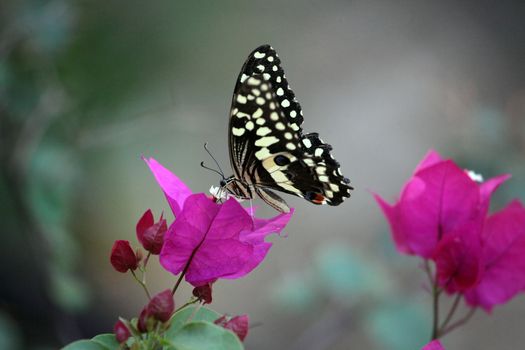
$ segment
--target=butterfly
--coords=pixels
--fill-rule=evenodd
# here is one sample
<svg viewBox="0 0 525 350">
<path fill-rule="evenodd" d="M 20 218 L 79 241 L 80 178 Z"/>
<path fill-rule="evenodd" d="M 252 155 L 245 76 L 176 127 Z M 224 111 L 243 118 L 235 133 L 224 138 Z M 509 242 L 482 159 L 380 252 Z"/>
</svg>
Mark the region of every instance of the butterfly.
<svg viewBox="0 0 525 350">
<path fill-rule="evenodd" d="M 270 45 L 263 45 L 254 50 L 248 57 L 241 70 L 235 86 L 230 113 L 229 128 L 229 152 L 233 175 L 221 181 L 221 187 L 230 194 L 243 199 L 253 199 L 255 193 L 265 202 L 280 212 L 289 212 L 290 208 L 285 201 L 271 190 L 276 190 L 301 197 L 314 204 L 339 205 L 345 198 L 350 197 L 350 181 L 342 175 L 339 164 L 330 153 L 332 147 L 321 140 L 317 133 L 302 134 L 303 113 L 300 106 L 286 79 L 280 60 L 275 50 Z"/>
</svg>

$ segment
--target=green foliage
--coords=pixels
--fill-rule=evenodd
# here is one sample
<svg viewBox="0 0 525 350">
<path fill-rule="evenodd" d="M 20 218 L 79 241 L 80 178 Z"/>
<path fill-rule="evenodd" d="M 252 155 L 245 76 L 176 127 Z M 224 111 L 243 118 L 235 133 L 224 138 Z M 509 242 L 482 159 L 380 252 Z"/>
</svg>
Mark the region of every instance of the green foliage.
<svg viewBox="0 0 525 350">
<path fill-rule="evenodd" d="M 193 321 L 185 325 L 177 332 L 172 336 L 174 337 L 168 339 L 172 344 L 168 349 L 179 350 L 199 350 L 203 349 L 212 350 L 242 350 L 243 346 L 238 337 L 231 332 L 210 322 L 202 321 Z"/>
<path fill-rule="evenodd" d="M 93 340 L 80 340 L 66 346 L 66 347 L 62 348 L 62 350 L 109 350 L 118 349 L 118 344 L 116 348 L 110 348 Z"/>
<path fill-rule="evenodd" d="M 190 319 L 194 321 L 205 321 L 212 322 L 219 318 L 221 315 L 214 311 L 208 308 L 202 307 L 195 312 L 196 306 L 188 306 L 177 312 L 173 315 L 170 321 L 170 326 L 166 333 L 166 338 L 173 338 L 174 334 L 180 330 Z"/>
<path fill-rule="evenodd" d="M 148 333 L 148 339 L 156 339 L 154 346 L 146 341 L 136 342 L 136 338 L 130 338 L 127 343 L 133 350 L 157 350 L 161 349 L 168 350 L 199 350 L 203 349 L 216 350 L 242 350 L 243 346 L 238 337 L 232 332 L 212 323 L 222 315 L 210 309 L 203 307 L 188 306 L 174 314 L 168 323 L 168 328 L 161 334 Z M 61 350 L 116 350 L 121 348 L 116 339 L 114 334 L 100 334 L 89 340 L 80 340 L 66 346 Z M 141 340 L 146 338 L 143 333 Z M 138 331 L 132 333 L 139 335 Z"/>
</svg>

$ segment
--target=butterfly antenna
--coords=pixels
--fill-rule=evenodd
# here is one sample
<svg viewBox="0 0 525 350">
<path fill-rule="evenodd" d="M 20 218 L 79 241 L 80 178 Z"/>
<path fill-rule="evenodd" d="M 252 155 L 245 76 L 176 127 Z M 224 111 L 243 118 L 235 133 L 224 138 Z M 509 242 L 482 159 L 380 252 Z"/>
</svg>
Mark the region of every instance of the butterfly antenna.
<svg viewBox="0 0 525 350">
<path fill-rule="evenodd" d="M 224 179 L 224 175 L 220 172 L 215 169 L 205 166 L 203 160 L 200 164 L 202 168 L 206 169 L 218 174 L 219 175 Z"/>
<path fill-rule="evenodd" d="M 218 173 L 222 176 L 223 179 L 225 179 L 225 176 L 223 171 L 215 157 L 212 154 L 208 148 L 208 144 L 207 141 L 204 145 L 204 148 L 209 155 L 213 160 L 217 166 L 220 172 L 220 173 L 216 171 Z M 201 163 L 201 167 L 203 164 L 204 163 Z"/>
</svg>

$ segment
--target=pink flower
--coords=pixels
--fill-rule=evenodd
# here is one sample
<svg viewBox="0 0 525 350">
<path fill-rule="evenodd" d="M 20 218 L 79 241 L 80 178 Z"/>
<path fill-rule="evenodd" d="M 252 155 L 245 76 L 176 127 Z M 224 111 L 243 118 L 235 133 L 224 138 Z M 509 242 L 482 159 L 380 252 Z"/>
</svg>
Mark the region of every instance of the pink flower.
<svg viewBox="0 0 525 350">
<path fill-rule="evenodd" d="M 420 256 L 426 259 L 432 258 L 439 243 L 447 234 L 454 232 L 460 236 L 464 230 L 480 230 L 487 212 L 492 192 L 510 176 L 502 175 L 480 184 L 471 179 L 469 175 L 451 160 L 443 160 L 437 152 L 431 150 L 417 167 L 413 175 L 405 185 L 397 202 L 391 206 L 379 196 L 375 195 L 376 200 L 382 209 L 390 224 L 394 240 L 399 251 L 406 254 Z"/>
<path fill-rule="evenodd" d="M 221 326 L 226 329 L 229 329 L 237 335 L 241 341 L 244 341 L 248 333 L 249 325 L 249 319 L 248 315 L 239 315 L 232 318 L 228 320 L 226 316 L 223 316 L 218 319 L 214 321 L 214 323 Z"/>
<path fill-rule="evenodd" d="M 134 270 L 138 268 L 139 259 L 136 254 L 131 247 L 129 241 L 125 240 L 116 240 L 112 248 L 110 257 L 110 261 L 113 267 L 119 272 L 125 273 L 129 270 Z"/>
<path fill-rule="evenodd" d="M 192 194 L 188 187 L 172 173 L 155 160 L 151 158 L 145 160 L 167 198 L 172 209 L 177 218 L 169 228 L 165 236 L 165 242 L 160 255 L 160 262 L 165 269 L 176 275 L 184 271 L 186 280 L 194 286 L 201 286 L 214 281 L 219 278 L 235 279 L 246 275 L 260 264 L 268 252 L 272 244 L 264 240 L 270 233 L 279 233 L 286 226 L 293 212 L 279 215 L 270 219 L 251 218 L 245 209 L 233 197 L 222 204 L 216 203 L 204 194 Z"/>
<path fill-rule="evenodd" d="M 140 242 L 144 248 L 152 254 L 155 255 L 159 255 L 164 242 L 164 236 L 167 230 L 166 220 L 162 218 L 162 215 L 157 223 L 154 222 L 154 218 L 152 213 L 149 208 L 143 215 L 136 225 L 136 229 L 137 237 Z"/>
<path fill-rule="evenodd" d="M 422 348 L 421 350 L 445 350 L 445 349 L 442 345 L 439 340 L 433 340 Z"/>
<path fill-rule="evenodd" d="M 525 209 L 520 201 L 512 201 L 505 209 L 491 215 L 486 221 L 482 236 L 482 257 L 484 273 L 478 285 L 465 293 L 466 302 L 472 306 L 480 306 L 490 313 L 494 305 L 506 303 L 518 293 L 525 290 Z"/>
</svg>

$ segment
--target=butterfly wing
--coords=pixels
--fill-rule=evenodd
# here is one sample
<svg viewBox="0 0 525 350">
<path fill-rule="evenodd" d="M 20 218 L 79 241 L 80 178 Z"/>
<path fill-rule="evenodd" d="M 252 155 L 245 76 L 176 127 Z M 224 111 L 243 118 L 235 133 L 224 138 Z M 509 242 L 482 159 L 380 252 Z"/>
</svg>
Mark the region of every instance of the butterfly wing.
<svg viewBox="0 0 525 350">
<path fill-rule="evenodd" d="M 274 189 L 302 197 L 315 204 L 339 205 L 350 193 L 349 181 L 342 176 L 338 164 L 330 154 L 331 146 L 326 144 L 314 133 L 303 135 L 301 127 L 303 120 L 301 108 L 288 84 L 276 53 L 270 46 L 264 45 L 253 51 L 248 58 L 241 71 L 235 88 L 231 111 L 229 138 L 230 148 L 230 158 L 235 177 L 249 184 L 253 184 L 258 195 L 277 210 L 286 211 L 286 203 L 268 189 Z"/>
</svg>

